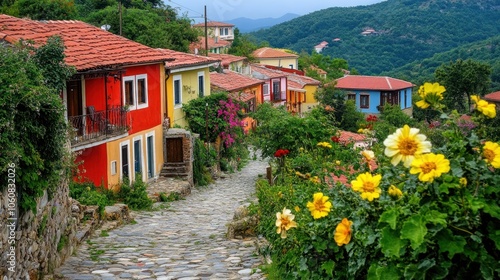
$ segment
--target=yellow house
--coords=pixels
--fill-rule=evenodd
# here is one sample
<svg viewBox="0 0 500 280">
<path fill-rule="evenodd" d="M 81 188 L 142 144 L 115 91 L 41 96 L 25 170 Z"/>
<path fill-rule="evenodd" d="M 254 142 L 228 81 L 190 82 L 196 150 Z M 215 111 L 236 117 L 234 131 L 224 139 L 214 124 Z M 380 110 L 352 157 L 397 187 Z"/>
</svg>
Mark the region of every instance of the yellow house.
<svg viewBox="0 0 500 280">
<path fill-rule="evenodd" d="M 317 80 L 310 77 L 295 74 L 291 74 L 287 76 L 287 84 L 288 88 L 287 95 L 287 106 L 289 111 L 299 113 L 304 113 L 312 110 L 314 106 L 318 105 L 318 101 L 315 99 L 315 95 L 321 82 Z"/>
<path fill-rule="evenodd" d="M 292 69 L 298 69 L 298 55 L 292 53 L 284 50 L 267 47 L 263 47 L 256 50 L 251 55 L 261 64 Z"/>
<path fill-rule="evenodd" d="M 225 40 L 232 41 L 234 38 L 234 29 L 235 25 L 228 23 L 214 21 L 210 21 L 206 23 L 206 24 L 208 35 L 209 37 L 213 38 L 217 38 Z M 193 27 L 198 29 L 204 32 L 205 28 L 205 24 L 203 21 L 202 23 L 194 24 Z"/>
<path fill-rule="evenodd" d="M 182 106 L 186 103 L 194 99 L 205 96 L 210 95 L 210 67 L 219 65 L 220 61 L 214 58 L 174 51 L 172 50 L 162 49 L 163 52 L 176 60 L 166 63 L 165 70 L 166 74 L 165 85 L 166 105 L 165 115 L 169 127 L 179 127 L 184 128 L 188 126 Z"/>
</svg>

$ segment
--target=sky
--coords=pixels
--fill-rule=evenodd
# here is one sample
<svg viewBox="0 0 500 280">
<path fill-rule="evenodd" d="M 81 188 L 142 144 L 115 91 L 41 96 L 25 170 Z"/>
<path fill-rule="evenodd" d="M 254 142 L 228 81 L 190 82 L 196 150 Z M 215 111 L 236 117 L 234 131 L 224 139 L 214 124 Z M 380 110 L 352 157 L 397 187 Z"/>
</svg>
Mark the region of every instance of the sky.
<svg viewBox="0 0 500 280">
<path fill-rule="evenodd" d="M 331 7 L 349 7 L 363 5 L 368 5 L 385 1 L 385 0 L 288 0 L 163 0 L 165 4 L 178 9 L 180 16 L 185 14 L 196 22 L 203 21 L 204 8 L 206 5 L 207 11 L 207 17 L 209 21 L 223 21 L 241 17 L 245 17 L 255 19 L 270 17 L 277 18 L 287 13 L 291 13 L 303 15 L 319 10 Z"/>
</svg>

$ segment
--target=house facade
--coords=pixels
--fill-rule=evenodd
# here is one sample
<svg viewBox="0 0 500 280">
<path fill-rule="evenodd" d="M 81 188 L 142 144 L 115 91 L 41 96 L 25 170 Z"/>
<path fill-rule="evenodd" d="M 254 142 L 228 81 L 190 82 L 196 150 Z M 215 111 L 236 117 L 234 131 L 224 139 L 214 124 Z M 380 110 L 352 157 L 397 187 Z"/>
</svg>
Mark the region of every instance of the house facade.
<svg viewBox="0 0 500 280">
<path fill-rule="evenodd" d="M 234 40 L 234 28 L 235 26 L 233 24 L 215 21 L 208 21 L 206 24 L 207 29 L 209 37 L 214 38 L 230 41 Z M 205 24 L 203 21 L 202 23 L 194 24 L 193 27 L 202 30 L 203 33 L 205 29 Z"/>
<path fill-rule="evenodd" d="M 165 114 L 170 126 L 184 127 L 188 126 L 182 106 L 191 100 L 205 96 L 210 95 L 210 67 L 220 65 L 220 60 L 213 58 L 164 49 L 159 50 L 175 60 L 166 63 L 165 96 L 166 103 Z"/>
<path fill-rule="evenodd" d="M 251 55 L 261 64 L 293 69 L 298 69 L 298 55 L 279 49 L 276 49 L 268 47 L 264 47 L 256 50 Z"/>
<path fill-rule="evenodd" d="M 247 75 L 250 73 L 250 67 L 246 57 L 237 56 L 229 54 L 223 54 L 209 53 L 209 56 L 216 59 L 221 60 L 221 62 L 223 69 L 227 69 L 235 72 Z"/>
<path fill-rule="evenodd" d="M 261 80 L 263 82 L 262 89 L 261 97 L 260 98 L 261 102 L 270 102 L 277 106 L 282 105 L 286 105 L 287 91 L 287 73 L 281 71 L 275 70 L 270 69 L 262 65 L 258 64 L 251 64 L 251 77 Z"/>
<path fill-rule="evenodd" d="M 225 70 L 222 72 L 210 72 L 212 90 L 215 90 L 228 92 L 230 97 L 234 99 L 245 103 L 246 105 L 245 113 L 254 112 L 256 109 L 257 105 L 262 104 L 262 86 L 265 82 L 230 70 Z M 255 121 L 247 115 L 243 120 L 243 127 L 245 132 L 247 132 L 255 126 Z"/>
<path fill-rule="evenodd" d="M 196 42 L 191 43 L 189 47 L 190 53 L 194 54 L 198 54 L 205 55 L 207 47 L 208 47 L 208 53 L 223 54 L 227 54 L 228 51 L 231 45 L 231 42 L 226 40 L 215 38 L 209 37 L 207 41 L 204 37 L 200 36 Z"/>
<path fill-rule="evenodd" d="M 412 93 L 414 85 L 409 82 L 389 77 L 377 76 L 368 76 L 348 75 L 338 79 L 335 88 L 347 91 L 347 99 L 354 100 L 357 108 L 362 112 L 368 114 L 379 114 L 386 104 L 396 105 L 400 107 L 402 111 L 410 115 L 412 114 Z"/>
<path fill-rule="evenodd" d="M 314 107 L 318 105 L 315 95 L 321 82 L 310 77 L 293 74 L 287 75 L 287 82 L 288 86 L 287 93 L 287 107 L 290 112 L 299 114 L 311 111 Z"/>
<path fill-rule="evenodd" d="M 0 14 L 3 39 L 12 44 L 22 39 L 32 40 L 36 46 L 44 44 L 50 36 L 57 35 L 61 37 L 65 45 L 65 63 L 76 68 L 77 73 L 67 81 L 67 85 L 61 94 L 66 106 L 66 117 L 72 129 L 70 136 L 71 149 L 75 154 L 80 173 L 77 180 L 87 180 L 107 188 L 112 188 L 125 180 L 133 181 L 140 177 L 145 181 L 157 177 L 163 164 L 162 126 L 165 103 L 165 72 L 164 63 L 173 59 L 166 54 L 80 21 L 33 21 Z"/>
</svg>

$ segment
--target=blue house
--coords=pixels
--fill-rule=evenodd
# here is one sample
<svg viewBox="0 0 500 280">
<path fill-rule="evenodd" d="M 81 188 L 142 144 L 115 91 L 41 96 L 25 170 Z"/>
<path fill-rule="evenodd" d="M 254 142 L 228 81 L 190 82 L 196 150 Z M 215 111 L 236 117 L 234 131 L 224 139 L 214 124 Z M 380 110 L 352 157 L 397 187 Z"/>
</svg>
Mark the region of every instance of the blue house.
<svg viewBox="0 0 500 280">
<path fill-rule="evenodd" d="M 347 75 L 336 80 L 336 88 L 347 92 L 347 98 L 354 100 L 358 109 L 362 112 L 368 114 L 379 114 L 383 106 L 387 104 L 398 105 L 401 109 L 404 112 L 411 115 L 412 111 L 412 90 L 414 86 L 412 83 L 390 77 L 376 76 Z"/>
</svg>

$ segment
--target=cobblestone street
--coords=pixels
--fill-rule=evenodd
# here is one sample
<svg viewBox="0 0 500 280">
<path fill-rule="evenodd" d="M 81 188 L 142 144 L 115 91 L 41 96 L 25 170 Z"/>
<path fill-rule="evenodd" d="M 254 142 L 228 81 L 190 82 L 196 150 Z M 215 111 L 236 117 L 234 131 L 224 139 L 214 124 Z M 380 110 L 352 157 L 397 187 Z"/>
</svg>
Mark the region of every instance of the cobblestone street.
<svg viewBox="0 0 500 280">
<path fill-rule="evenodd" d="M 166 204 L 168 206 L 161 210 L 138 212 L 133 213 L 136 223 L 122 226 L 99 236 L 94 236 L 87 242 L 81 245 L 76 254 L 68 259 L 56 272 L 68 279 L 161 279 L 165 280 L 176 279 L 188 280 L 207 279 L 265 279 L 259 268 L 261 261 L 255 250 L 255 239 L 233 240 L 226 239 L 226 224 L 232 220 L 234 212 L 239 206 L 252 200 L 255 196 L 255 181 L 259 174 L 265 174 L 266 162 L 259 159 L 250 161 L 242 171 L 228 175 L 227 178 L 219 179 L 207 187 L 193 189 L 191 194 L 184 199 Z"/>
</svg>

